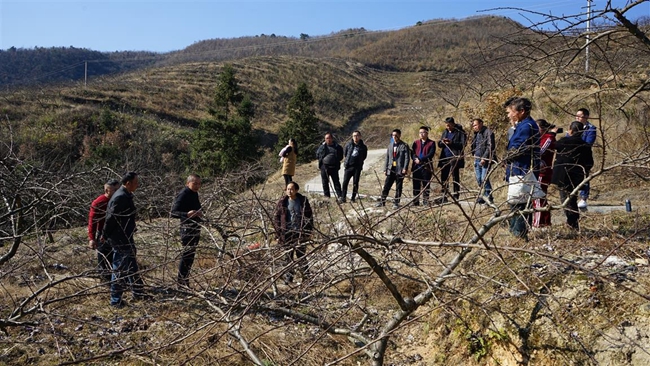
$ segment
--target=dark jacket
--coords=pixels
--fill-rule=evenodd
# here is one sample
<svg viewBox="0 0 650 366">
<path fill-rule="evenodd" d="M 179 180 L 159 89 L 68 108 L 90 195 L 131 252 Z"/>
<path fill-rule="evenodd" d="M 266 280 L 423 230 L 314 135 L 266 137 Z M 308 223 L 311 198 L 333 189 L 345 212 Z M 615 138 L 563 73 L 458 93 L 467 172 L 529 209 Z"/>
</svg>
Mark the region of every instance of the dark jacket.
<svg viewBox="0 0 650 366">
<path fill-rule="evenodd" d="M 317 150 L 316 154 L 318 159 L 320 169 L 323 166 L 340 168 L 340 163 L 343 159 L 344 155 L 343 153 L 343 149 L 340 145 L 335 142 L 331 145 L 325 144 L 321 144 Z"/>
<path fill-rule="evenodd" d="M 536 121 L 529 116 L 517 124 L 513 135 L 509 140 L 507 150 L 507 154 L 505 159 L 508 163 L 506 168 L 508 176 L 523 176 L 532 168 L 536 175 L 540 165 L 540 132 Z"/>
<path fill-rule="evenodd" d="M 367 157 L 367 147 L 362 140 L 359 140 L 359 143 L 355 145 L 354 141 L 349 141 L 346 145 L 344 151 L 345 162 L 344 167 L 353 167 L 362 168 L 364 162 Z M 353 155 L 355 150 L 355 146 L 357 150 L 357 156 Z"/>
<path fill-rule="evenodd" d="M 496 146 L 494 133 L 487 127 L 483 126 L 479 131 L 474 133 L 474 137 L 471 144 L 471 152 L 473 157 L 477 159 L 485 159 L 488 161 L 488 165 L 494 161 L 495 157 L 495 150 Z"/>
<path fill-rule="evenodd" d="M 457 124 L 453 132 L 446 129 L 443 132 L 441 138 L 438 142 L 438 146 L 441 150 L 438 165 L 440 168 L 448 164 L 452 163 L 456 164 L 454 168 L 464 168 L 465 164 L 464 157 L 464 151 L 467 137 L 465 132 L 460 125 Z M 441 141 L 446 138 L 450 139 L 450 143 L 445 144 Z"/>
<path fill-rule="evenodd" d="M 552 183 L 565 190 L 572 191 L 578 184 L 584 180 L 586 174 L 594 165 L 591 146 L 583 140 L 581 134 L 575 134 L 562 138 L 556 142 L 556 156 L 553 168 Z"/>
<path fill-rule="evenodd" d="M 401 175 L 403 170 L 405 171 L 408 170 L 410 156 L 409 149 L 406 143 L 400 140 L 396 145 L 392 138 L 388 146 L 384 169 L 384 172 L 394 171 L 396 174 Z M 394 152 L 394 147 L 397 149 Z"/>
<path fill-rule="evenodd" d="M 193 191 L 187 187 L 184 187 L 176 197 L 171 212 L 172 217 L 181 219 L 180 220 L 181 233 L 193 234 L 197 235 L 200 231 L 200 222 L 202 221 L 200 217 L 196 217 L 188 218 L 188 212 L 194 210 L 200 210 L 201 206 L 198 193 Z"/>
<path fill-rule="evenodd" d="M 411 160 L 413 160 L 412 171 L 415 171 L 420 169 L 424 169 L 429 171 L 433 171 L 433 162 L 434 156 L 436 149 L 436 145 L 434 141 L 427 138 L 423 143 L 421 139 L 418 139 L 413 142 L 411 149 Z M 415 159 L 418 158 L 420 162 L 419 164 L 415 164 Z"/>
<path fill-rule="evenodd" d="M 274 221 L 275 230 L 278 241 L 281 245 L 285 243 L 285 235 L 288 230 L 288 224 L 290 221 L 290 213 L 288 209 L 289 196 L 285 196 L 279 200 L 276 206 Z M 301 222 L 300 226 L 302 229 L 299 234 L 299 241 L 308 240 L 311 235 L 311 231 L 313 230 L 313 213 L 308 198 L 297 192 L 297 198 L 300 202 L 302 207 Z"/>
<path fill-rule="evenodd" d="M 103 231 L 104 238 L 108 240 L 109 244 L 115 249 L 126 248 L 134 245 L 134 241 L 133 236 L 136 230 L 136 208 L 133 199 L 133 194 L 129 192 L 123 185 L 115 193 L 111 198 L 107 206 L 106 220 Z"/>
</svg>

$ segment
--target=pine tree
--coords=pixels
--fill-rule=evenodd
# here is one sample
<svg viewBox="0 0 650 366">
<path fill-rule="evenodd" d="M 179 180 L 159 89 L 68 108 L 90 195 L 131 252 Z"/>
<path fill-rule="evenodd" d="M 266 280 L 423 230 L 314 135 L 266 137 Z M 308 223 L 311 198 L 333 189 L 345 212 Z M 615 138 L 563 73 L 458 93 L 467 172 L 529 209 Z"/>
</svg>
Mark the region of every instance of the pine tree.
<svg viewBox="0 0 650 366">
<path fill-rule="evenodd" d="M 236 169 L 244 162 L 257 160 L 261 154 L 257 135 L 252 129 L 251 120 L 254 116 L 254 105 L 248 96 L 244 96 L 240 90 L 233 66 L 225 65 L 223 70 L 219 77 L 213 105 L 208 111 L 215 118 L 202 121 L 196 131 L 191 156 L 193 171 L 200 172 L 204 177 Z"/>
<path fill-rule="evenodd" d="M 306 84 L 307 83 L 301 83 L 289 102 L 287 107 L 288 121 L 280 129 L 278 134 L 279 140 L 278 147 L 278 151 L 285 146 L 289 138 L 295 138 L 299 146 L 299 152 L 298 161 L 303 162 L 307 162 L 314 159 L 316 150 L 320 142 L 320 138 L 318 130 L 318 119 L 315 113 L 314 106 L 315 102 L 313 97 Z"/>
</svg>

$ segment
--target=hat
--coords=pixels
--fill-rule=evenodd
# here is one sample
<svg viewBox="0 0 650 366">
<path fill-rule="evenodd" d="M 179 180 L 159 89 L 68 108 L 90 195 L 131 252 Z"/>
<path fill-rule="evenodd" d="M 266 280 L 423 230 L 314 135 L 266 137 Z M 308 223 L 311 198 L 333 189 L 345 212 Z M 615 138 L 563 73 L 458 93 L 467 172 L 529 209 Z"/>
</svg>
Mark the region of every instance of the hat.
<svg viewBox="0 0 650 366">
<path fill-rule="evenodd" d="M 556 126 L 548 122 L 544 119 L 539 119 L 536 121 L 540 128 L 546 130 L 552 129 Z"/>
</svg>

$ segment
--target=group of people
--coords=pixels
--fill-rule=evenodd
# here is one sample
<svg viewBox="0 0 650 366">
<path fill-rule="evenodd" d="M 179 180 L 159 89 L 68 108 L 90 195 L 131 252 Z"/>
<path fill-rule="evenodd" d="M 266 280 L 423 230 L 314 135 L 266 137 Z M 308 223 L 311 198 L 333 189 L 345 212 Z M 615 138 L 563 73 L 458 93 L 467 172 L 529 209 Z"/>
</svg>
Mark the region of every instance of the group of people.
<svg viewBox="0 0 650 366">
<path fill-rule="evenodd" d="M 88 222 L 89 247 L 97 250 L 97 260 L 101 279 L 110 286 L 110 305 L 117 307 L 122 307 L 126 304 L 122 298 L 126 283 L 131 287 L 135 299 L 146 298 L 136 256 L 137 250 L 134 240 L 136 229 L 136 209 L 133 198 L 133 194 L 140 184 L 137 172 L 127 172 L 120 181 L 110 180 L 104 186 L 104 192 L 91 203 Z M 203 214 L 198 194 L 201 184 L 201 178 L 195 174 L 189 174 L 185 186 L 176 197 L 171 210 L 171 216 L 180 220 L 180 236 L 183 249 L 181 254 L 177 277 L 178 287 L 189 287 L 189 274 L 194 261 L 196 247 L 199 241 Z"/>
<path fill-rule="evenodd" d="M 511 233 L 526 239 L 529 227 L 541 228 L 552 224 L 546 196 L 549 184 L 558 186 L 569 228 L 579 229 L 580 210 L 586 209 L 589 195 L 589 183 L 582 184 L 594 163 L 591 148 L 596 139 L 596 127 L 589 122 L 589 111 L 584 108 L 579 109 L 565 136 L 557 141 L 556 136 L 564 131 L 543 119 L 534 120 L 530 114 L 532 107 L 530 100 L 513 96 L 504 105 L 511 123 L 505 160 L 506 180 L 509 184 L 508 201 L 512 213 L 509 224 Z M 101 278 L 110 285 L 110 304 L 119 307 L 124 305 L 122 298 L 126 282 L 130 285 L 135 298 L 145 297 L 136 256 L 137 251 L 133 238 L 136 228 L 136 210 L 133 200 L 133 193 L 139 186 L 138 173 L 130 172 L 122 177 L 121 182 L 112 179 L 104 185 L 104 192 L 91 203 L 88 226 L 89 246 L 96 249 Z M 464 151 L 468 135 L 451 116 L 444 120 L 446 128 L 437 143 L 429 138 L 429 127 L 420 126 L 419 136 L 410 147 L 401 139 L 401 131 L 397 128 L 392 131 L 383 168 L 385 179 L 378 206 L 384 206 L 391 188 L 395 185 L 394 207 L 399 207 L 404 179 L 410 168 L 412 173 L 414 205 L 429 204 L 431 182 L 433 177 L 436 148 L 440 149 L 437 167 L 444 194 L 435 203 L 444 203 L 450 198 L 458 201 L 460 190 L 460 169 L 465 166 Z M 278 242 L 286 251 L 286 262 L 298 262 L 298 268 L 304 276 L 308 273 L 305 242 L 309 240 L 313 229 L 313 214 L 308 197 L 299 193 L 299 184 L 293 181 L 298 152 L 297 142 L 292 138 L 280 154 L 286 193 L 277 203 L 273 221 Z M 328 132 L 316 153 L 325 197 L 330 197 L 330 179 L 339 203 L 346 202 L 348 184 L 353 181 L 351 202 L 358 198 L 360 176 L 368 151 L 359 131 L 354 131 L 351 139 L 343 149 Z M 197 174 L 190 174 L 183 189 L 176 196 L 171 211 L 171 216 L 180 220 L 180 235 L 182 248 L 176 281 L 179 287 L 188 288 L 190 272 L 199 240 L 203 215 L 198 193 L 202 180 Z M 492 186 L 490 182 L 490 175 L 496 162 L 495 135 L 479 117 L 472 120 L 473 139 L 470 145 L 476 179 L 479 189 L 477 204 L 493 204 Z M 293 269 L 287 271 L 284 282 L 292 282 L 294 277 Z M 339 172 L 342 161 L 344 166 L 343 186 L 339 180 Z M 530 188 L 530 176 L 536 186 Z M 581 183 L 579 194 L 573 193 Z M 533 214 L 525 213 L 532 206 Z"/>
<path fill-rule="evenodd" d="M 579 109 L 565 136 L 557 141 L 556 136 L 564 131 L 543 119 L 535 120 L 530 116 L 532 105 L 529 99 L 514 97 L 505 102 L 505 106 L 512 126 L 509 135 L 506 159 L 506 180 L 509 184 L 509 203 L 514 214 L 510 220 L 510 231 L 518 237 L 527 238 L 529 227 L 542 228 L 551 225 L 551 215 L 546 198 L 547 189 L 550 184 L 556 185 L 559 189 L 561 201 L 566 203 L 564 211 L 567 219 L 567 226 L 575 230 L 579 229 L 580 210 L 586 210 L 589 196 L 589 183 L 582 184 L 594 165 L 592 147 L 596 139 L 597 128 L 589 122 L 589 111 L 585 108 Z M 531 207 L 532 200 L 533 214 L 519 214 Z M 534 184 L 529 184 L 528 176 L 534 177 Z M 515 192 L 511 194 L 511 190 L 519 190 L 523 188 L 526 192 Z M 579 194 L 572 193 L 580 186 Z M 523 198 L 510 200 L 511 196 Z"/>
</svg>

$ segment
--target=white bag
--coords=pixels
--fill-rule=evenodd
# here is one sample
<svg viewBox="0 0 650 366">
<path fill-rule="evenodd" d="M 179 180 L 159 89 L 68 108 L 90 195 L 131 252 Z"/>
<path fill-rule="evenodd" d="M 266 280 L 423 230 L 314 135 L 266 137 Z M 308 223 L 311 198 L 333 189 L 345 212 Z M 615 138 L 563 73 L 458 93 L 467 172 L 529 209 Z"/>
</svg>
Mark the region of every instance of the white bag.
<svg viewBox="0 0 650 366">
<path fill-rule="evenodd" d="M 520 204 L 529 202 L 539 198 L 544 198 L 546 195 L 542 189 L 540 184 L 531 170 L 526 175 L 510 176 L 508 188 L 507 201 L 510 204 Z"/>
</svg>

